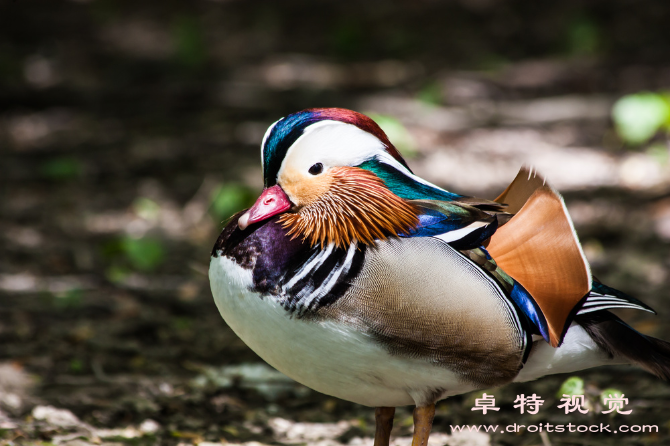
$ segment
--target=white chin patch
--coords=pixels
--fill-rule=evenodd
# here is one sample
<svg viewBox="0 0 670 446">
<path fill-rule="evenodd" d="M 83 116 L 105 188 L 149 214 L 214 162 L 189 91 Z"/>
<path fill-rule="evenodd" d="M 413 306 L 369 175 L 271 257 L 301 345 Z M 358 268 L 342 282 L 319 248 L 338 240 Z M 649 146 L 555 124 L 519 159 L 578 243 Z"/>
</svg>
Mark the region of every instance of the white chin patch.
<svg viewBox="0 0 670 446">
<path fill-rule="evenodd" d="M 248 226 L 248 221 L 250 217 L 249 212 L 245 212 L 239 219 L 238 222 L 238 226 L 241 230 L 245 230 Z"/>
</svg>

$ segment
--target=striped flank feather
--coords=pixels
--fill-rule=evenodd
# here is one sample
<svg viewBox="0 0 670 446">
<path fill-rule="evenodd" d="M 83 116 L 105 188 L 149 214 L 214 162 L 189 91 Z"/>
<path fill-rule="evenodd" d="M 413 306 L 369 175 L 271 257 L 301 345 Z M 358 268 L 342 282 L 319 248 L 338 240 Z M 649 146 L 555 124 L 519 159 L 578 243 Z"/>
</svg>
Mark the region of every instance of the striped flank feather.
<svg viewBox="0 0 670 446">
<path fill-rule="evenodd" d="M 581 315 L 597 311 L 621 308 L 635 309 L 649 312 L 657 314 L 652 308 L 640 301 L 620 291 L 607 286 L 599 282 L 594 279 L 592 289 L 583 304 L 577 315 Z"/>
</svg>

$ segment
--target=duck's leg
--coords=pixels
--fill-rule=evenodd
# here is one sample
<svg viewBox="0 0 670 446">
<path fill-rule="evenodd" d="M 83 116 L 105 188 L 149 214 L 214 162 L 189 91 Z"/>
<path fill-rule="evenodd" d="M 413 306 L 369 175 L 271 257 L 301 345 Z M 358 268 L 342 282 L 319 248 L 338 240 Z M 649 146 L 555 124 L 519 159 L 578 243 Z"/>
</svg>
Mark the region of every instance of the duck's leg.
<svg viewBox="0 0 670 446">
<path fill-rule="evenodd" d="M 414 431 L 412 443 L 412 446 L 427 446 L 428 440 L 430 434 L 435 413 L 435 404 L 431 404 L 429 405 L 415 408 L 413 416 L 414 422 Z"/>
<path fill-rule="evenodd" d="M 389 441 L 394 419 L 395 407 L 377 407 L 375 410 L 376 429 L 374 441 L 374 446 L 389 446 Z"/>
</svg>

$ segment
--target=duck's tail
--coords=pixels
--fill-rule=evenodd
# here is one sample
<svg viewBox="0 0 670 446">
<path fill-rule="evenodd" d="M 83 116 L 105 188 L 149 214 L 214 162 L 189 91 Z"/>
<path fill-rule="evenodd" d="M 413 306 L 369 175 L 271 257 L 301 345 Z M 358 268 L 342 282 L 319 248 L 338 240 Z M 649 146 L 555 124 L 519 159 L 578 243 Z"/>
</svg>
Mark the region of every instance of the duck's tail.
<svg viewBox="0 0 670 446">
<path fill-rule="evenodd" d="M 577 316 L 574 321 L 581 326 L 598 346 L 616 360 L 622 360 L 639 366 L 663 380 L 670 381 L 670 343 L 656 338 L 641 334 L 609 311 L 598 311 Z"/>
<path fill-rule="evenodd" d="M 665 341 L 641 334 L 612 313 L 605 310 L 576 315 L 560 347 L 554 348 L 542 340 L 535 341 L 527 361 L 515 379 L 518 382 L 530 381 L 546 375 L 561 373 L 568 373 L 599 366 L 621 364 L 635 364 L 664 380 L 670 381 L 670 343 Z"/>
</svg>

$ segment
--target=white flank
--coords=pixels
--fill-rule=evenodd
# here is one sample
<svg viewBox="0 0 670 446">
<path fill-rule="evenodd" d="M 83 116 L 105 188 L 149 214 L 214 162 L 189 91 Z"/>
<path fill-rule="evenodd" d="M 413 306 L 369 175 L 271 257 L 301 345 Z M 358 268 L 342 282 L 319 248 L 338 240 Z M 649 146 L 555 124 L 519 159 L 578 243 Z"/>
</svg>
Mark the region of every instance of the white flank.
<svg viewBox="0 0 670 446">
<path fill-rule="evenodd" d="M 224 256 L 211 259 L 210 270 L 210 282 L 216 304 L 225 321 L 246 344 L 272 366 L 297 381 L 320 392 L 368 406 L 397 406 L 426 403 L 422 399 L 436 388 L 446 389 L 442 397 L 474 390 L 474 386 L 463 382 L 453 373 L 446 369 L 422 360 L 392 356 L 367 335 L 347 325 L 331 321 L 314 322 L 293 318 L 273 298 L 250 291 L 252 274 Z"/>
<path fill-rule="evenodd" d="M 557 348 L 553 348 L 544 340 L 535 341 L 530 355 L 526 363 L 514 381 L 521 382 L 533 380 L 546 375 L 571 372 L 604 365 L 622 364 L 627 362 L 609 358 L 607 354 L 600 349 L 582 327 L 573 323 L 568 330 L 561 346 Z"/>
</svg>

